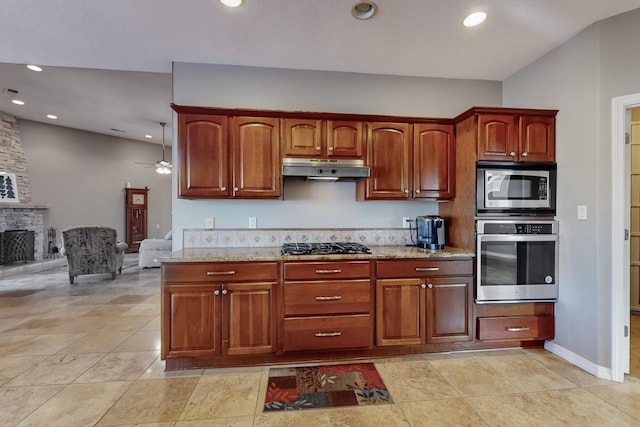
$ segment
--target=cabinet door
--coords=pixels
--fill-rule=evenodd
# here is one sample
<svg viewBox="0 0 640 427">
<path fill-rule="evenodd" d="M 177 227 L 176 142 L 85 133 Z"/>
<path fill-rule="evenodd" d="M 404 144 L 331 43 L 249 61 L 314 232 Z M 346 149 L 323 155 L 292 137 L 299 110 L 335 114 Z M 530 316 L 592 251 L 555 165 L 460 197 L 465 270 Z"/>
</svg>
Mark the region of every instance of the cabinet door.
<svg viewBox="0 0 640 427">
<path fill-rule="evenodd" d="M 424 343 L 424 291 L 422 287 L 423 283 L 422 279 L 383 279 L 377 281 L 376 288 L 376 342 L 377 346 L 401 345 L 412 345 Z"/>
<path fill-rule="evenodd" d="M 366 145 L 367 157 L 367 162 L 371 169 L 370 177 L 358 182 L 358 200 L 408 199 L 410 195 L 409 183 L 410 171 L 409 151 L 411 140 L 411 125 L 404 123 L 390 123 L 376 122 L 367 124 L 367 141 Z"/>
<path fill-rule="evenodd" d="M 518 152 L 517 136 L 517 116 L 510 114 L 478 114 L 478 160 L 501 161 L 516 161 Z"/>
<path fill-rule="evenodd" d="M 364 123 L 356 121 L 338 121 L 328 120 L 326 123 L 326 137 L 327 157 L 364 159 Z"/>
<path fill-rule="evenodd" d="M 283 139 L 282 148 L 284 157 L 318 157 L 323 155 L 321 127 L 322 120 L 304 119 L 290 119 L 288 118 L 283 120 Z"/>
<path fill-rule="evenodd" d="M 178 197 L 183 198 L 218 198 L 230 196 L 229 182 L 228 121 L 226 116 L 187 114 L 178 114 L 178 152 L 179 160 L 178 183 Z"/>
<path fill-rule="evenodd" d="M 427 124 L 414 124 L 413 147 L 413 198 L 428 198 L 449 199 L 455 197 L 455 142 L 453 125 Z"/>
<path fill-rule="evenodd" d="M 189 285 L 179 284 L 165 287 L 162 307 L 163 327 L 162 353 L 163 358 L 190 357 L 206 357 L 220 354 L 220 291 L 217 285 Z"/>
<path fill-rule="evenodd" d="M 223 310 L 224 314 L 223 325 L 223 354 L 230 355 L 269 353 L 276 351 L 276 332 L 275 283 L 243 283 L 241 284 L 225 284 L 223 292 Z"/>
<path fill-rule="evenodd" d="M 241 198 L 281 198 L 281 170 L 279 124 L 279 120 L 274 118 L 250 117 L 234 117 L 232 126 L 233 190 L 233 196 Z"/>
<path fill-rule="evenodd" d="M 427 286 L 426 309 L 427 316 L 426 327 L 426 343 L 438 343 L 464 341 L 469 341 L 473 339 L 472 326 L 472 276 L 462 276 L 460 277 L 434 278 L 426 279 Z"/>
<path fill-rule="evenodd" d="M 523 161 L 540 162 L 555 162 L 555 117 L 543 116 L 532 116 L 522 115 L 520 119 L 520 145 L 519 160 Z"/>
</svg>

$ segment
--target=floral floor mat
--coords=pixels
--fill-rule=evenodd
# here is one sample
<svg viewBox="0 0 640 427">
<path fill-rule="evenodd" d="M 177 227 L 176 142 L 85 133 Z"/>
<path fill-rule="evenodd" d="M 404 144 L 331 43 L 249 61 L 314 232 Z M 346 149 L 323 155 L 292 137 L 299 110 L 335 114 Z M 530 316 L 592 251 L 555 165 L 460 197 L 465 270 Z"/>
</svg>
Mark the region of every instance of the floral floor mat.
<svg viewBox="0 0 640 427">
<path fill-rule="evenodd" d="M 264 411 L 322 408 L 362 405 L 392 404 L 393 400 L 383 381 L 373 363 L 350 364 L 270 369 Z"/>
</svg>

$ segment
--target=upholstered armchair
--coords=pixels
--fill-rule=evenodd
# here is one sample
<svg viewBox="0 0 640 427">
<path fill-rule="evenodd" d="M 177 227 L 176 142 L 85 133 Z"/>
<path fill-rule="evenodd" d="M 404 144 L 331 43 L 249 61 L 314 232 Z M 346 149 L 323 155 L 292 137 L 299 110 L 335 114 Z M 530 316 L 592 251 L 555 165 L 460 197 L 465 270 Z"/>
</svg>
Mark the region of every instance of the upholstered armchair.
<svg viewBox="0 0 640 427">
<path fill-rule="evenodd" d="M 62 254 L 67 257 L 70 284 L 74 284 L 74 278 L 79 275 L 111 273 L 113 281 L 116 276 L 116 272 L 121 273 L 123 262 L 124 251 L 129 247 L 125 242 L 117 242 L 116 230 L 108 227 L 78 227 L 62 231 L 64 247 Z"/>
</svg>

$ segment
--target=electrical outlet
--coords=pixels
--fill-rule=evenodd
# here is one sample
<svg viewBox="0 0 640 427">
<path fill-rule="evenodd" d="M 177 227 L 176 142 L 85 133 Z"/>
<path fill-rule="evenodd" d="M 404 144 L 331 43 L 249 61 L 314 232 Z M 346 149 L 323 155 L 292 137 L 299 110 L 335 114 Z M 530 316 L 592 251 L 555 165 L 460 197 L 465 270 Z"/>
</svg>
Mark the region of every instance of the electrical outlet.
<svg viewBox="0 0 640 427">
<path fill-rule="evenodd" d="M 410 217 L 403 217 L 402 227 L 405 228 L 410 228 Z"/>
<path fill-rule="evenodd" d="M 578 220 L 587 220 L 587 206 L 585 205 L 578 205 Z"/>
<path fill-rule="evenodd" d="M 252 229 L 258 228 L 257 227 L 257 218 L 255 217 L 249 217 L 249 223 L 248 227 Z"/>
<path fill-rule="evenodd" d="M 208 217 L 210 216 L 206 217 L 205 226 L 205 228 L 209 229 L 213 229 L 215 225 L 215 218 L 213 217 Z"/>
</svg>

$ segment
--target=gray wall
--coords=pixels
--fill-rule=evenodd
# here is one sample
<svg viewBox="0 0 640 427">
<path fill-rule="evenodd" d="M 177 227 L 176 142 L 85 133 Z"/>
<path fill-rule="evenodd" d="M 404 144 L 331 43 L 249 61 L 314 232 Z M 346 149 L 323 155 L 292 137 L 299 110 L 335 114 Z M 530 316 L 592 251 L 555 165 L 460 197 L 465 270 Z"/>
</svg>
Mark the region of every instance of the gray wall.
<svg viewBox="0 0 640 427">
<path fill-rule="evenodd" d="M 61 238 L 61 231 L 70 227 L 86 225 L 104 225 L 114 227 L 120 239 L 125 240 L 125 203 L 124 188 L 127 181 L 135 188 L 149 187 L 149 237 L 163 237 L 171 227 L 171 177 L 158 175 L 154 169 L 135 164 L 135 161 L 153 163 L 161 158 L 161 145 L 141 142 L 31 121 L 18 120 L 29 174 L 32 203 L 51 205 L 45 219 L 45 228 L 54 227 L 58 230 L 58 243 Z"/>
<path fill-rule="evenodd" d="M 558 188 L 558 217 L 560 221 L 560 298 L 556 307 L 556 343 L 600 366 L 611 367 L 611 267 L 610 263 L 611 155 L 611 101 L 613 97 L 640 92 L 640 49 L 637 42 L 640 38 L 640 9 L 594 24 L 560 47 L 503 82 L 503 102 L 505 106 L 558 108 L 557 134 Z M 581 204 L 588 205 L 588 221 L 577 221 L 577 206 Z"/>
<path fill-rule="evenodd" d="M 501 105 L 501 82 L 422 78 L 317 71 L 260 68 L 205 64 L 175 63 L 173 73 L 174 103 L 181 105 L 191 105 L 295 111 L 305 111 L 436 117 L 454 117 L 474 105 Z M 286 182 L 284 186 L 284 201 L 247 201 L 217 200 L 197 201 L 173 199 L 173 229 L 178 237 L 184 228 L 204 228 L 206 215 L 215 217 L 216 228 L 247 228 L 249 215 L 257 217 L 258 228 L 328 228 L 401 227 L 401 217 L 438 213 L 437 202 L 355 202 L 355 183 L 324 183 Z M 181 240 L 176 237 L 173 250 L 181 248 Z M 174 195 L 176 181 L 174 176 Z"/>
</svg>

